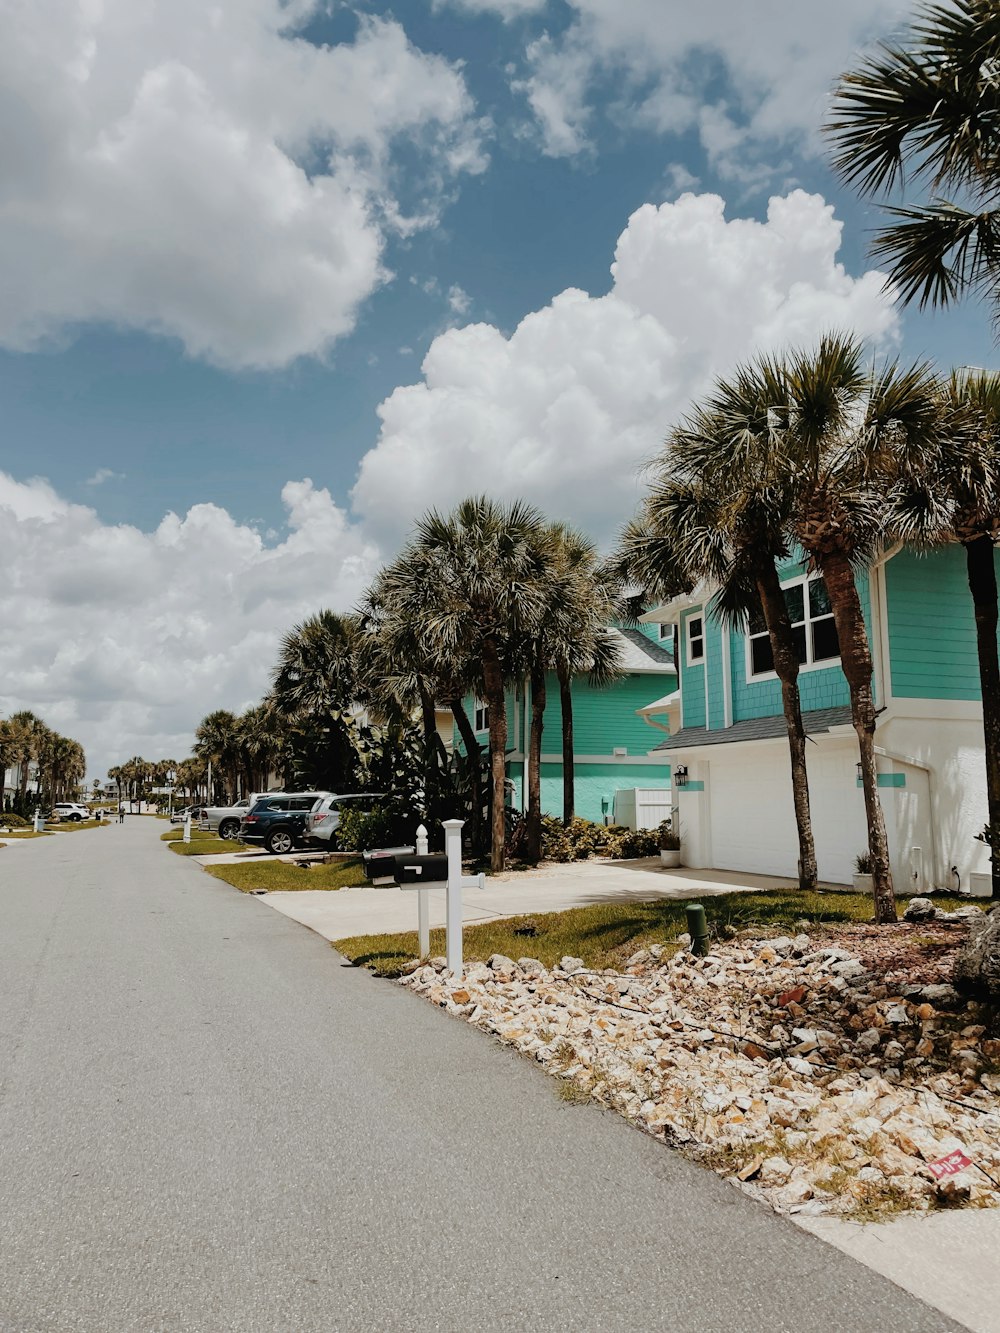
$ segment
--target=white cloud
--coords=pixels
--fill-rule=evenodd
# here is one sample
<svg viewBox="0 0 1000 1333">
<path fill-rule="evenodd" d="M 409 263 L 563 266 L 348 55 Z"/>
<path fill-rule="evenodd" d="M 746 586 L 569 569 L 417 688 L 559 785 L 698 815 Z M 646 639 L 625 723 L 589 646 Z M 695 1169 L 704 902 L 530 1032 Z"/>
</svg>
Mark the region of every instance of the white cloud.
<svg viewBox="0 0 1000 1333">
<path fill-rule="evenodd" d="M 110 480 L 117 479 L 123 479 L 125 474 L 113 470 L 105 467 L 99 467 L 91 477 L 87 478 L 84 484 L 92 487 L 99 486 Z"/>
<path fill-rule="evenodd" d="M 450 287 L 447 295 L 448 305 L 453 312 L 460 315 L 467 313 L 471 305 L 471 296 L 460 286 L 456 284 Z"/>
<path fill-rule="evenodd" d="M 631 217 L 617 244 L 611 293 L 597 298 L 571 288 L 523 319 L 510 336 L 482 322 L 450 330 L 434 340 L 422 364 L 423 381 L 396 389 L 380 406 L 381 432 L 377 445 L 363 460 L 351 499 L 370 529 L 391 545 L 425 507 L 448 507 L 470 491 L 530 498 L 554 516 L 571 518 L 605 539 L 631 510 L 637 495 L 636 466 L 655 452 L 667 429 L 711 378 L 754 351 L 807 343 L 829 328 L 852 329 L 869 338 L 893 339 L 898 322 L 878 272 L 854 278 L 837 261 L 842 226 L 822 198 L 798 191 L 770 202 L 767 222 L 724 218 L 724 201 L 715 195 L 683 195 L 676 203 L 642 207 Z"/>
<path fill-rule="evenodd" d="M 537 121 L 546 153 L 567 156 L 588 148 L 590 123 L 596 99 L 612 96 L 614 117 L 625 123 L 645 125 L 662 133 L 682 133 L 696 127 L 715 168 L 738 177 L 748 145 L 777 140 L 814 141 L 829 89 L 859 47 L 912 11 L 910 0 L 844 0 L 834 7 L 780 0 L 715 0 L 671 6 L 667 17 L 662 0 L 566 0 L 574 18 L 564 32 L 532 41 L 526 51 L 528 73 L 514 83 L 526 95 Z"/>
<path fill-rule="evenodd" d="M 0 715 L 25 706 L 86 746 L 89 776 L 103 775 L 108 765 L 138 752 L 150 757 L 185 757 L 195 723 L 214 707 L 241 707 L 257 701 L 266 688 L 279 637 L 297 621 L 324 606 L 351 607 L 377 567 L 378 552 L 324 490 L 307 480 L 287 483 L 281 494 L 288 514 L 288 534 L 274 546 L 216 506 L 200 503 L 182 517 L 168 513 L 154 532 L 103 524 L 91 508 L 67 503 L 43 479 L 19 483 L 0 472 L 0 553 L 5 573 L 0 583 L 0 620 L 9 628 L 0 641 Z"/>
<path fill-rule="evenodd" d="M 0 346 L 29 350 L 88 321 L 104 321 L 176 337 L 188 353 L 228 367 L 277 367 L 303 355 L 318 354 L 353 327 L 358 305 L 386 278 L 381 254 L 387 228 L 406 233 L 435 221 L 442 191 L 456 172 L 480 170 L 484 165 L 469 97 L 459 68 L 414 48 L 396 22 L 364 17 L 354 42 L 321 49 L 298 37 L 292 24 L 306 20 L 319 1 L 245 0 L 37 0 L 0 6 L 0 98 L 5 132 L 0 140 Z M 403 199 L 392 148 L 402 140 L 419 150 L 421 192 Z"/>
<path fill-rule="evenodd" d="M 536 12 L 545 8 L 548 0 L 450 0 L 452 6 L 472 13 L 481 14 L 492 13 L 506 22 L 532 12 Z M 434 8 L 444 8 L 448 0 L 434 0 Z"/>
</svg>

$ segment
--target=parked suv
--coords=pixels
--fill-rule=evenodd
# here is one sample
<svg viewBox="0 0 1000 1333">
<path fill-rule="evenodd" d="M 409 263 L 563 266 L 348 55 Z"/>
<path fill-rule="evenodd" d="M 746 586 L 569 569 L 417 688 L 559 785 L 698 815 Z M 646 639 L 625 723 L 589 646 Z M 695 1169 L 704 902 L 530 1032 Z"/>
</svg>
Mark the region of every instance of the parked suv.
<svg viewBox="0 0 1000 1333">
<path fill-rule="evenodd" d="M 306 820 L 309 814 L 322 799 L 331 796 L 330 792 L 306 792 L 277 794 L 260 797 L 240 823 L 239 841 L 248 845 L 263 845 L 270 852 L 283 855 L 306 841 Z"/>
<path fill-rule="evenodd" d="M 53 806 L 52 816 L 68 822 L 81 822 L 92 818 L 89 807 L 76 803 L 63 802 Z"/>
<path fill-rule="evenodd" d="M 306 832 L 310 840 L 329 847 L 335 846 L 337 841 L 336 836 L 340 823 L 342 812 L 348 809 L 356 809 L 369 814 L 384 797 L 382 793 L 346 793 L 326 797 L 316 805 L 306 820 Z"/>
</svg>

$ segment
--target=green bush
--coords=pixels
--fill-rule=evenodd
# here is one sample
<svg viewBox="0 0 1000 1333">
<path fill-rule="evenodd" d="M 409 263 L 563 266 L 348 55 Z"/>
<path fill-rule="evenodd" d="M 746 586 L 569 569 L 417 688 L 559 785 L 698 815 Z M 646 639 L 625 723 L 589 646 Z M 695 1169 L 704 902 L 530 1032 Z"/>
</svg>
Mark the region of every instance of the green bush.
<svg viewBox="0 0 1000 1333">
<path fill-rule="evenodd" d="M 419 819 L 418 814 L 382 805 L 371 812 L 349 809 L 343 810 L 336 836 L 338 846 L 343 850 L 362 851 L 384 846 L 403 845 L 415 845 L 415 834 Z"/>
<path fill-rule="evenodd" d="M 0 815 L 0 826 L 10 829 L 26 828 L 31 827 L 31 821 L 9 811 L 8 813 Z"/>
</svg>

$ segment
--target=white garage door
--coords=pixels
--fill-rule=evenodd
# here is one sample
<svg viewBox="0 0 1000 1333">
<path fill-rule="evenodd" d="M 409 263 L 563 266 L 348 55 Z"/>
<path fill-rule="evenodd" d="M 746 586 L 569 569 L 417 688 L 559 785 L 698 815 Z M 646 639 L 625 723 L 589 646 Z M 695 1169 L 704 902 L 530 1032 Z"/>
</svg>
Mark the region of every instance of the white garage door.
<svg viewBox="0 0 1000 1333">
<path fill-rule="evenodd" d="M 798 849 L 786 747 L 776 748 L 755 745 L 753 753 L 713 757 L 710 764 L 712 864 L 719 869 L 796 877 Z M 862 793 L 856 785 L 856 771 L 851 744 L 820 748 L 810 745 L 807 756 L 814 837 L 820 879 L 835 883 L 851 883 L 855 857 L 867 844 Z"/>
</svg>

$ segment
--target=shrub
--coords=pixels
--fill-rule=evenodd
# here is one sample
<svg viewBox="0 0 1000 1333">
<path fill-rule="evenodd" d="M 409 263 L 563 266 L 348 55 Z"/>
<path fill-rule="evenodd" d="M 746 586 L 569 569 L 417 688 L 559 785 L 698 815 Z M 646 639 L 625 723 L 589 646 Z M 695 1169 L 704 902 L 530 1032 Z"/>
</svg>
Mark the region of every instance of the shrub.
<svg viewBox="0 0 1000 1333">
<path fill-rule="evenodd" d="M 855 873 L 860 875 L 864 874 L 866 875 L 871 873 L 871 858 L 869 852 L 865 851 L 857 855 L 855 859 Z"/>
<path fill-rule="evenodd" d="M 0 826 L 12 829 L 26 828 L 31 826 L 31 821 L 11 812 L 0 815 Z"/>
<path fill-rule="evenodd" d="M 415 845 L 415 832 L 420 820 L 418 814 L 387 806 L 380 806 L 370 812 L 353 809 L 343 810 L 336 837 L 339 847 L 345 850 L 363 851 L 383 846 L 404 845 Z"/>
<path fill-rule="evenodd" d="M 680 835 L 674 830 L 670 819 L 661 822 L 656 831 L 659 849 L 665 851 L 678 851 L 680 847 Z"/>
<path fill-rule="evenodd" d="M 655 855 L 658 848 L 658 830 L 632 830 L 622 826 L 607 826 L 576 818 L 567 829 L 553 816 L 542 816 L 542 855 L 545 860 L 564 862 L 600 857 L 624 859 Z"/>
</svg>

